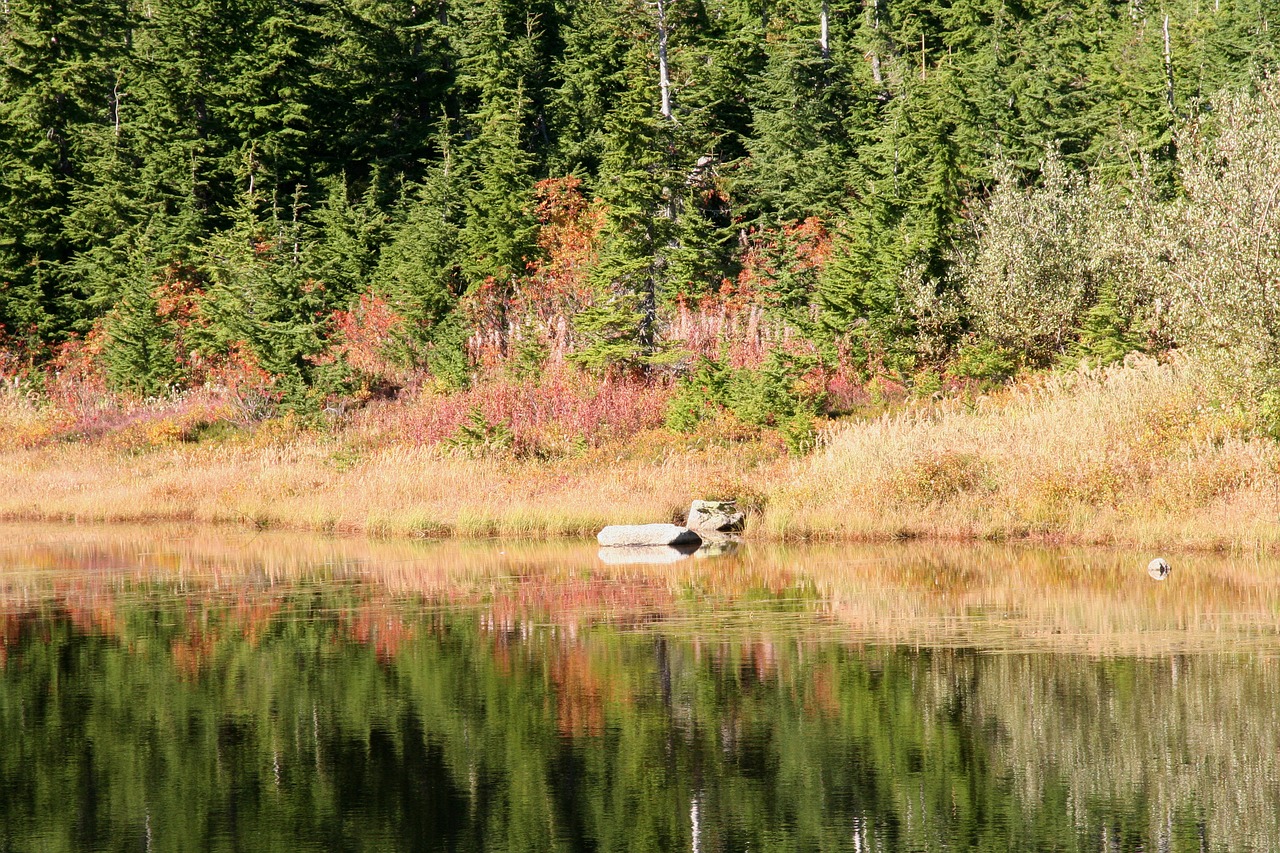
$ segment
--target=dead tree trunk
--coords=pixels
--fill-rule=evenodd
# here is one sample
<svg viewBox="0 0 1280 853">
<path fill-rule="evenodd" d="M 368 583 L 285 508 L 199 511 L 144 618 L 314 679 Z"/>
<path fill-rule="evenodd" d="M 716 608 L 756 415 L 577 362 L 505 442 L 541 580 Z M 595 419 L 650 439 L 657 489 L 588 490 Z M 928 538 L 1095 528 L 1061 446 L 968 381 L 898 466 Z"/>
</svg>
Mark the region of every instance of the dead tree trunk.
<svg viewBox="0 0 1280 853">
<path fill-rule="evenodd" d="M 879 87 L 883 87 L 884 83 L 879 52 L 874 48 L 866 55 L 870 62 L 874 82 Z M 880 27 L 879 7 L 878 0 L 871 0 L 872 24 L 877 40 Z"/>
<path fill-rule="evenodd" d="M 670 91 L 670 83 L 668 65 L 668 40 L 669 32 L 666 17 L 666 5 L 665 0 L 656 0 L 659 47 L 658 55 L 659 61 L 659 79 L 661 94 L 661 115 L 668 120 L 672 120 L 673 116 Z"/>
<path fill-rule="evenodd" d="M 823 0 L 821 5 L 820 22 L 820 46 L 823 60 L 829 60 L 830 56 L 829 35 L 829 4 L 827 0 Z"/>
</svg>

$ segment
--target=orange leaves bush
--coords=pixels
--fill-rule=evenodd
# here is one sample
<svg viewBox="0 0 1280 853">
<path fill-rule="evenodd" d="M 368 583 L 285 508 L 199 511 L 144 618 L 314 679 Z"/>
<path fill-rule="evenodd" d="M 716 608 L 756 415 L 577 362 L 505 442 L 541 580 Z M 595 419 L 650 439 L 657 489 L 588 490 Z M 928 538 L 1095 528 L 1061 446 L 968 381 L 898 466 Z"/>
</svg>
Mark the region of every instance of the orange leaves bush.
<svg viewBox="0 0 1280 853">
<path fill-rule="evenodd" d="M 389 301 L 373 293 L 364 293 L 352 309 L 336 311 L 330 317 L 331 347 L 318 363 L 333 363 L 339 360 L 353 370 L 366 385 L 397 384 L 403 380 L 404 371 L 391 352 L 392 341 L 403 327 L 404 321 Z"/>
</svg>

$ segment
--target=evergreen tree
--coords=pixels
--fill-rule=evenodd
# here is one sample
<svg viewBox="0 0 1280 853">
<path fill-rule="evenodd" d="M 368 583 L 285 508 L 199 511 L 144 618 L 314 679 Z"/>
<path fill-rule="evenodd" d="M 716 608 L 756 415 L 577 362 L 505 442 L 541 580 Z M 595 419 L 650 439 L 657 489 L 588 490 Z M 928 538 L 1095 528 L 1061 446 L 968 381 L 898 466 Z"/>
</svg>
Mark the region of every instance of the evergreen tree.
<svg viewBox="0 0 1280 853">
<path fill-rule="evenodd" d="M 325 302 L 332 307 L 343 306 L 366 289 L 378 264 L 380 250 L 387 237 L 388 217 L 382 202 L 383 190 L 380 172 L 375 172 L 359 199 L 352 201 L 348 181 L 342 176 L 328 180 L 325 201 L 312 218 L 314 233 L 307 245 L 305 264 L 307 274 L 322 285 Z"/>
<path fill-rule="evenodd" d="M 649 34 L 645 10 L 639 9 L 630 20 L 636 37 L 621 76 L 623 87 L 615 106 L 605 120 L 606 136 L 597 191 L 608 206 L 600 255 L 594 278 L 602 296 L 595 312 L 586 313 L 578 322 L 580 332 L 591 342 L 584 357 L 587 361 L 640 363 L 656 354 L 658 310 L 664 291 L 668 254 L 678 202 L 670 157 L 671 121 L 660 115 L 657 71 L 652 67 L 646 38 Z"/>
<path fill-rule="evenodd" d="M 70 330 L 85 331 L 88 320 L 79 299 L 81 294 L 65 267 L 75 248 L 64 226 L 76 185 L 84 179 L 81 158 L 85 135 L 111 122 L 118 65 L 126 48 L 128 21 L 125 6 L 106 0 L 94 0 L 69 5 L 48 0 L 17 0 L 4 6 L 1 45 L 5 61 L 0 64 L 0 324 L 22 338 L 56 339 Z"/>
<path fill-rule="evenodd" d="M 718 291 L 724 279 L 732 277 L 735 272 L 736 231 L 730 218 L 727 201 L 714 186 L 706 189 L 695 186 L 684 194 L 665 259 L 666 297 L 695 298 Z"/>
<path fill-rule="evenodd" d="M 262 195 L 256 190 L 246 192 L 229 228 L 211 237 L 202 262 L 210 285 L 203 309 L 210 325 L 195 342 L 209 354 L 226 354 L 239 347 L 247 350 L 261 367 L 277 378 L 288 403 L 305 406 L 311 399 L 311 386 L 316 375 L 314 356 L 320 351 L 322 326 L 328 315 L 319 283 L 305 274 L 304 249 L 311 232 L 300 220 L 301 200 L 296 194 L 288 211 L 273 206 L 263 211 Z"/>
<path fill-rule="evenodd" d="M 844 93 L 850 91 L 849 83 L 841 77 L 840 66 L 825 55 L 819 41 L 819 23 L 815 4 L 780 4 L 769 23 L 767 61 L 754 92 L 754 135 L 749 144 L 751 159 L 747 176 L 755 215 L 771 222 L 790 222 L 840 209 L 846 193 L 847 174 L 842 166 L 851 154 L 843 124 L 849 105 L 844 102 Z"/>
<path fill-rule="evenodd" d="M 446 154 L 444 161 L 433 169 L 421 186 L 411 189 L 402 201 L 403 219 L 380 254 L 379 263 L 373 274 L 374 292 L 390 301 L 405 322 L 403 329 L 406 360 L 426 364 L 438 378 L 455 385 L 465 384 L 469 371 L 464 348 L 466 332 L 456 312 L 464 288 L 461 268 L 463 209 L 452 159 Z"/>
<path fill-rule="evenodd" d="M 181 377 L 172 331 L 158 315 L 158 301 L 155 296 L 156 279 L 153 259 L 145 242 L 129 249 L 121 274 L 118 300 L 106 319 L 105 328 L 107 339 L 104 346 L 103 359 L 108 379 L 114 388 L 146 397 L 160 396 L 172 388 Z"/>
</svg>

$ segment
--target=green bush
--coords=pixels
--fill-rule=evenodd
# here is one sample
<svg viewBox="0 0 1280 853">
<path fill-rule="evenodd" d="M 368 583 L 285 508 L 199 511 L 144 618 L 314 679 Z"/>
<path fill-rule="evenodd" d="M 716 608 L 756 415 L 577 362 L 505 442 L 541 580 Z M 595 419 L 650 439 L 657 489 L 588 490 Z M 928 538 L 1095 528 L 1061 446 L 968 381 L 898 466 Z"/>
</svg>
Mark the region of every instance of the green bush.
<svg viewBox="0 0 1280 853">
<path fill-rule="evenodd" d="M 1000 381 L 1012 377 L 1017 371 L 1017 360 L 1013 353 L 990 340 L 982 340 L 960 347 L 955 360 L 951 367 L 951 371 L 955 376 L 986 381 Z"/>
<path fill-rule="evenodd" d="M 1104 292 L 1098 303 L 1085 312 L 1075 344 L 1071 347 L 1064 362 L 1070 366 L 1086 360 L 1098 367 L 1120 362 L 1128 353 L 1142 349 L 1142 336 L 1133 329 L 1133 321 L 1120 310 L 1115 295 L 1110 292 Z"/>
<path fill-rule="evenodd" d="M 493 450 L 508 450 L 514 445 L 514 434 L 508 426 L 500 423 L 490 424 L 479 407 L 475 407 L 469 413 L 468 422 L 461 425 L 457 433 L 444 443 L 447 447 L 472 453 L 481 453 Z"/>
<path fill-rule="evenodd" d="M 732 368 L 715 359 L 701 359 L 696 368 L 683 378 L 668 410 L 667 426 L 678 431 L 691 432 L 703 419 L 727 410 L 744 423 L 780 431 L 793 453 L 812 449 L 816 434 L 815 421 L 823 402 L 822 393 L 806 386 L 801 378 L 819 364 L 816 357 L 774 351 L 759 368 Z"/>
</svg>

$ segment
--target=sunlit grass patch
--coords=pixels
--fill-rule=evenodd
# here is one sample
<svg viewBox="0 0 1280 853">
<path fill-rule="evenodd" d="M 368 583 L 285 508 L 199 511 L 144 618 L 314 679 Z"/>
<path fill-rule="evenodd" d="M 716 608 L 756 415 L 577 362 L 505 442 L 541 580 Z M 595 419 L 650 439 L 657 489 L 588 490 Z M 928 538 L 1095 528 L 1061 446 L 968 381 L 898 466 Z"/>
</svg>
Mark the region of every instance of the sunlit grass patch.
<svg viewBox="0 0 1280 853">
<path fill-rule="evenodd" d="M 1233 516 L 1226 529 L 1274 538 L 1274 532 L 1251 521 L 1275 516 L 1278 454 L 1275 441 L 1248 430 L 1230 396 L 1203 362 L 1183 357 L 1164 364 L 1136 357 L 1126 365 L 1099 371 L 1085 369 L 1033 379 L 973 401 L 951 401 L 914 408 L 869 422 L 835 425 L 826 432 L 821 450 L 792 466 L 792 475 L 771 497 L 765 527 L 773 536 L 903 536 L 1059 537 L 1092 541 L 1181 539 L 1211 540 L 1224 515 Z M 1173 534 L 1161 518 L 1178 517 L 1183 532 Z"/>
</svg>

